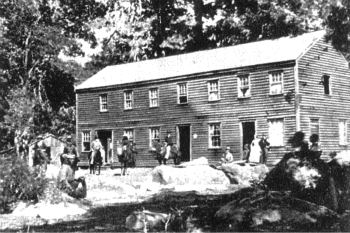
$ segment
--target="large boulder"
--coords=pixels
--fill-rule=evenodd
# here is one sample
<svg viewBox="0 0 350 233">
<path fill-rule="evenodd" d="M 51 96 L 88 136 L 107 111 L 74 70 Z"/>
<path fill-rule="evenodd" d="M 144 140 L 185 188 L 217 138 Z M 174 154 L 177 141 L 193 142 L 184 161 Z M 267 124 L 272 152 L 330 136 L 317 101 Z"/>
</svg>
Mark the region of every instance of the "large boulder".
<svg viewBox="0 0 350 233">
<path fill-rule="evenodd" d="M 269 170 L 267 166 L 263 164 L 256 164 L 244 163 L 240 164 L 236 163 L 227 163 L 221 165 L 221 169 L 225 172 L 230 179 L 231 183 L 235 183 L 248 186 L 252 184 L 253 183 L 257 183 L 263 180 L 268 172 L 269 172 Z"/>
<path fill-rule="evenodd" d="M 152 181 L 165 185 L 192 185 L 190 186 L 214 185 L 218 184 L 223 185 L 229 185 L 230 183 L 229 179 L 225 175 L 222 171 L 213 168 L 208 165 L 202 164 L 195 166 L 195 165 L 180 167 L 176 167 L 166 166 L 162 165 L 155 168 L 151 173 L 152 177 Z"/>
</svg>

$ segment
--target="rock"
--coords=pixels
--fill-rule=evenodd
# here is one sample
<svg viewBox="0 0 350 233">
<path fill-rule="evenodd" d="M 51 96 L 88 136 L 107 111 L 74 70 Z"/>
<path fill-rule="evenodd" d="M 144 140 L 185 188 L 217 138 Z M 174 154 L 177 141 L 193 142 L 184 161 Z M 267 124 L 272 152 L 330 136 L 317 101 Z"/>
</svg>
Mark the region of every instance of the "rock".
<svg viewBox="0 0 350 233">
<path fill-rule="evenodd" d="M 225 163 L 227 164 L 222 164 L 220 168 L 224 172 L 230 177 L 231 183 L 235 183 L 248 186 L 252 184 L 252 183 L 256 183 L 263 180 L 268 172 L 269 170 L 267 166 L 263 164 L 258 164 L 258 165 L 247 163 L 240 164 L 234 163 Z"/>
<path fill-rule="evenodd" d="M 126 218 L 125 227 L 130 231 L 141 231 L 146 232 L 149 230 L 153 231 L 156 230 L 165 230 L 167 226 L 166 226 L 169 214 L 156 212 L 145 210 L 142 211 L 135 211 L 130 215 Z"/>
<path fill-rule="evenodd" d="M 195 188 L 195 186 L 212 185 L 218 184 L 225 185 L 229 185 L 230 183 L 229 179 L 225 175 L 222 171 L 217 170 L 205 165 L 195 166 L 187 166 L 182 168 L 167 166 L 162 165 L 155 168 L 152 172 L 152 181 L 166 185 L 172 184 L 173 185 L 189 185 Z"/>
<path fill-rule="evenodd" d="M 208 159 L 204 157 L 200 157 L 200 158 L 192 160 L 192 161 L 182 163 L 177 167 L 182 167 L 197 166 L 201 166 L 201 165 L 205 166 L 209 166 Z"/>
<path fill-rule="evenodd" d="M 221 207 L 215 214 L 215 221 L 218 226 L 218 231 L 308 231 L 312 229 L 312 231 L 325 231 L 337 230 L 337 225 L 338 215 L 328 208 L 290 196 L 290 193 L 284 192 L 259 190 L 259 189 L 243 190 L 241 195 L 237 195 L 238 198 Z"/>
</svg>

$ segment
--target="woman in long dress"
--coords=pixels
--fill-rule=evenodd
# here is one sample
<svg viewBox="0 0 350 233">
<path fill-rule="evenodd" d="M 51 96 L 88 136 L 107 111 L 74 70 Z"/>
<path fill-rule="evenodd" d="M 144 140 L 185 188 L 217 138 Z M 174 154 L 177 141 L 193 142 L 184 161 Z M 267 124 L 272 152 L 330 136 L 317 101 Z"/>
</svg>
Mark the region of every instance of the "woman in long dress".
<svg viewBox="0 0 350 233">
<path fill-rule="evenodd" d="M 262 153 L 261 147 L 259 145 L 259 141 L 260 141 L 258 137 L 255 137 L 251 144 L 251 149 L 249 158 L 249 162 L 255 163 L 259 163 L 260 162 L 260 158 Z"/>
</svg>

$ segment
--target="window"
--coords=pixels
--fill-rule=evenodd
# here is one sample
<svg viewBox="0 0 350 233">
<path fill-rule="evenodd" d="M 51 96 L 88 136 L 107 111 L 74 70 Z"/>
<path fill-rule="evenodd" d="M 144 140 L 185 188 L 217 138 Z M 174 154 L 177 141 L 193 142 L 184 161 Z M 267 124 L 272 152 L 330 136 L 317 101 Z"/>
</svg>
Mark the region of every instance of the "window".
<svg viewBox="0 0 350 233">
<path fill-rule="evenodd" d="M 282 94 L 283 92 L 283 73 L 284 72 L 280 71 L 269 72 L 270 90 L 270 95 L 275 95 Z"/>
<path fill-rule="evenodd" d="M 153 107 L 157 107 L 159 106 L 158 95 L 158 88 L 153 88 L 149 90 L 149 97 L 150 105 L 148 106 Z"/>
<path fill-rule="evenodd" d="M 106 112 L 108 110 L 107 107 L 107 94 L 103 94 L 101 95 L 100 96 L 100 112 Z"/>
<path fill-rule="evenodd" d="M 347 127 L 347 121 L 345 120 L 340 120 L 339 123 L 339 144 L 342 145 L 347 145 L 348 139 L 347 130 L 348 132 Z"/>
<path fill-rule="evenodd" d="M 310 119 L 310 135 L 315 134 L 320 135 L 319 128 L 319 119 Z"/>
<path fill-rule="evenodd" d="M 321 82 L 320 82 L 324 87 L 324 94 L 328 94 L 327 95 L 331 94 L 331 88 L 330 90 L 331 83 L 330 76 L 326 75 L 323 75 L 321 79 Z"/>
<path fill-rule="evenodd" d="M 178 104 L 184 104 L 188 102 L 187 89 L 187 83 L 180 83 L 182 84 L 178 84 Z"/>
<path fill-rule="evenodd" d="M 128 137 L 128 139 L 130 142 L 134 142 L 134 129 L 124 129 L 124 131 L 123 135 Z"/>
<path fill-rule="evenodd" d="M 284 120 L 282 119 L 271 119 L 268 121 L 269 133 L 269 141 L 271 146 L 283 146 L 284 144 Z"/>
<path fill-rule="evenodd" d="M 208 82 L 208 91 L 209 101 L 215 101 L 220 99 L 219 86 L 219 81 L 217 80 L 213 80 Z"/>
<path fill-rule="evenodd" d="M 152 144 L 153 140 L 155 140 L 159 142 L 160 142 L 160 128 L 158 127 L 152 127 L 154 128 L 150 128 L 150 145 L 152 148 Z"/>
<path fill-rule="evenodd" d="M 237 84 L 238 90 L 238 97 L 241 98 L 249 97 L 251 95 L 250 88 L 250 79 L 249 75 L 242 75 L 237 77 L 238 86 Z"/>
<path fill-rule="evenodd" d="M 133 107 L 133 91 L 125 91 L 124 94 L 124 109 L 132 109 Z"/>
<path fill-rule="evenodd" d="M 221 147 L 221 124 L 219 123 L 212 123 L 210 124 L 209 125 L 209 148 L 217 148 Z"/>
<path fill-rule="evenodd" d="M 91 145 L 90 147 L 91 140 L 90 131 L 86 131 L 82 132 L 82 151 L 90 151 Z"/>
</svg>

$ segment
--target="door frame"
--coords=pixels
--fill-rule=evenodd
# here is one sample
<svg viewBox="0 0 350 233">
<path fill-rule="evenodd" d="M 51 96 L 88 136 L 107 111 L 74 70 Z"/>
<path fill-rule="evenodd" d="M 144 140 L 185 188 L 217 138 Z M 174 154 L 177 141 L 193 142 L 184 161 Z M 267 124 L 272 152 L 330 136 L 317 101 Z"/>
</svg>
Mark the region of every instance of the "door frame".
<svg viewBox="0 0 350 233">
<path fill-rule="evenodd" d="M 257 120 L 255 119 L 251 119 L 253 120 L 244 120 L 239 122 L 240 134 L 240 156 L 243 155 L 243 145 L 244 147 L 243 142 L 243 123 L 252 122 L 254 122 L 254 128 L 255 132 L 254 133 L 254 137 L 256 136 L 257 132 Z"/>
<path fill-rule="evenodd" d="M 176 139 L 177 139 L 176 141 L 178 146 L 180 147 L 180 127 L 183 126 L 188 126 L 189 128 L 189 148 L 190 146 L 189 151 L 189 161 L 193 160 L 192 159 L 192 126 L 189 122 L 188 124 L 177 124 L 176 127 Z"/>
<path fill-rule="evenodd" d="M 115 150 L 114 149 L 115 145 L 114 140 L 114 130 L 110 128 L 100 128 L 98 129 L 93 130 L 97 133 L 98 136 L 98 132 L 101 131 L 109 131 L 111 132 L 112 148 L 112 158 Z M 106 158 L 104 158 L 104 159 L 108 158 L 108 154 L 107 153 L 109 152 L 105 151 L 106 155 L 105 153 Z M 110 159 L 107 159 L 109 164 L 110 163 L 112 162 L 108 160 Z M 111 159 L 115 162 L 113 158 Z M 108 144 L 108 141 L 107 142 Z"/>
</svg>

